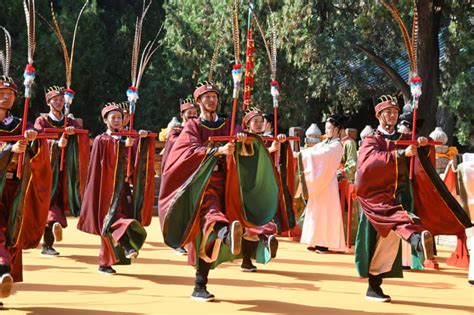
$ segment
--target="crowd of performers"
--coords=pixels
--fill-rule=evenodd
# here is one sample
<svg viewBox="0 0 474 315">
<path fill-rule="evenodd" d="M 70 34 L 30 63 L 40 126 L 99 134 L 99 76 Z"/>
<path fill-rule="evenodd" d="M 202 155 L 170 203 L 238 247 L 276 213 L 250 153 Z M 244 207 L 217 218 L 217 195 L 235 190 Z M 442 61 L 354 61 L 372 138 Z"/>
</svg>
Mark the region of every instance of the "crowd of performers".
<svg viewBox="0 0 474 315">
<path fill-rule="evenodd" d="M 355 266 L 360 276 L 368 279 L 367 300 L 391 301 L 381 288 L 383 277 L 402 277 L 401 239 L 408 244 L 419 269 L 426 262 L 434 261 L 435 248 L 433 236 L 443 234 L 456 235 L 470 227 L 469 214 L 459 204 L 433 170 L 433 151 L 428 138 L 418 137 L 415 143 L 396 144 L 401 140 L 411 138 L 409 124 L 400 124 L 400 132 L 396 130 L 400 109 L 395 98 L 384 98 L 374 108 L 379 125 L 373 133 L 365 137 L 358 151 L 356 142 L 345 134 L 345 117 L 333 114 L 325 121 L 325 139 L 316 145 L 293 152 L 285 134 L 273 137 L 271 117 L 254 108 L 247 111 L 231 137 L 231 121 L 217 115 L 219 107 L 219 89 L 213 82 L 204 82 L 179 106 L 183 123 L 169 128 L 162 158 L 161 183 L 159 190 L 159 217 L 165 243 L 180 254 L 187 255 L 189 263 L 196 268 L 195 283 L 191 298 L 211 302 L 215 297 L 206 289 L 210 270 L 227 261 L 241 259 L 241 271 L 257 272 L 254 262 L 265 264 L 276 257 L 278 246 L 276 235 L 294 231 L 301 225 L 301 242 L 311 251 L 322 253 L 345 252 L 352 232 L 345 233 L 345 226 L 351 221 L 358 229 L 355 239 Z M 151 223 L 155 189 L 154 159 L 156 134 L 142 130 L 134 133 L 127 130 L 129 103 L 108 103 L 100 110 L 106 131 L 94 139 L 91 151 L 88 136 L 74 119 L 64 115 L 64 88 L 55 86 L 47 90 L 45 95 L 50 112 L 29 125 L 21 140 L 8 140 L 7 136 L 21 135 L 21 120 L 10 113 L 18 93 L 13 79 L 4 75 L 0 79 L 0 131 L 1 151 L 0 248 L 1 298 L 9 297 L 13 282 L 22 281 L 22 250 L 36 247 L 43 238 L 41 255 L 59 256 L 53 245 L 63 239 L 62 229 L 67 227 L 66 215 L 79 216 L 77 229 L 100 236 L 99 273 L 114 274 L 113 264 L 129 264 L 137 256 L 147 237 L 145 227 Z M 347 182 L 355 187 L 356 200 L 351 216 L 341 207 L 340 188 Z M 305 196 L 304 212 L 296 212 L 294 199 L 299 188 Z M 409 179 L 409 162 L 412 157 L 416 160 L 413 178 Z M 37 136 L 48 132 L 60 134 L 56 140 Z M 20 154 L 25 156 L 21 177 L 17 172 Z M 64 162 L 60 157 L 64 149 Z"/>
<path fill-rule="evenodd" d="M 474 241 L 471 221 L 474 217 L 473 202 L 462 207 L 434 170 L 433 142 L 425 137 L 414 138 L 409 119 L 403 119 L 397 131 L 400 108 L 395 97 L 382 97 L 374 108 L 379 124 L 375 131 L 365 137 L 360 146 L 345 131 L 347 119 L 334 113 L 325 120 L 325 139 L 314 146 L 299 148 L 299 140 L 272 129 L 277 118 L 256 108 L 248 108 L 238 123 L 234 111 L 229 119 L 216 114 L 223 109 L 218 86 L 210 80 L 198 84 L 191 97 L 180 103 L 181 123 L 168 128 L 161 162 L 158 213 L 165 244 L 181 255 L 187 255 L 188 261 L 196 270 L 192 299 L 211 302 L 216 297 L 206 289 L 210 270 L 227 261 L 240 260 L 242 272 L 257 272 L 255 263 L 266 264 L 277 256 L 278 244 L 277 236 L 298 235 L 308 251 L 324 254 L 347 251 L 354 242 L 355 266 L 360 277 L 369 279 L 366 299 L 385 302 L 391 299 L 381 288 L 383 278 L 402 277 L 402 262 L 409 260 L 412 268 L 422 269 L 424 264 L 435 265 L 435 247 L 433 236 L 467 234 Z M 152 221 L 155 192 L 155 132 L 133 129 L 134 114 L 141 77 L 155 49 L 155 38 L 139 57 L 142 22 L 149 6 L 144 6 L 142 17 L 137 21 L 132 59 L 132 84 L 127 91 L 128 102 L 109 102 L 102 107 L 100 114 L 106 131 L 96 137 L 90 146 L 89 132 L 68 114 L 74 93 L 70 88 L 72 60 L 63 44 L 66 63 L 66 87 L 52 86 L 44 92 L 49 113 L 37 118 L 33 124 L 27 123 L 28 102 L 25 103 L 23 118 L 14 117 L 11 112 L 18 95 L 18 87 L 8 73 L 10 58 L 7 45 L 7 58 L 2 54 L 3 75 L 0 79 L 0 299 L 9 297 L 14 282 L 22 281 L 22 250 L 36 248 L 43 239 L 41 254 L 52 258 L 61 255 L 52 247 L 62 239 L 69 215 L 78 217 L 77 229 L 100 237 L 98 272 L 107 275 L 115 274 L 114 264 L 130 264 L 138 255 L 147 238 L 146 228 Z M 29 63 L 25 72 L 25 88 L 30 88 L 34 77 L 33 58 L 34 46 L 34 0 L 25 9 L 28 23 Z M 272 93 L 274 104 L 278 105 L 278 82 L 272 77 Z M 242 74 L 237 60 L 232 70 L 238 86 Z M 55 34 L 64 42 L 56 21 Z M 237 101 L 238 89 L 234 89 L 234 105 Z M 472 284 L 474 273 L 471 267 L 469 278 Z M 24 93 L 27 102 L 31 93 Z"/>
</svg>

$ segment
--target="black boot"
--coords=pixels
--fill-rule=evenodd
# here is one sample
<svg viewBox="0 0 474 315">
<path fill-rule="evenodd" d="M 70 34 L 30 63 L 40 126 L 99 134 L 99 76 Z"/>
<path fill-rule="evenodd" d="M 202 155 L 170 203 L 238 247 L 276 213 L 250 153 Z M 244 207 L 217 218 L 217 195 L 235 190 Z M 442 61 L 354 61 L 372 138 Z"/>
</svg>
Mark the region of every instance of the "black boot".
<svg viewBox="0 0 474 315">
<path fill-rule="evenodd" d="M 385 295 L 381 287 L 382 281 L 382 276 L 378 275 L 378 276 L 371 275 L 369 274 L 368 282 L 369 284 L 368 289 L 366 293 L 366 299 L 371 301 L 382 302 L 389 302 L 391 301 L 391 297 L 389 295 Z"/>
<path fill-rule="evenodd" d="M 191 298 L 191 299 L 199 301 L 207 302 L 214 301 L 215 296 L 207 291 L 207 287 L 206 287 L 208 280 L 208 276 L 211 265 L 212 264 L 208 263 L 199 258 L 198 265 L 196 272 L 195 285 Z"/>
<path fill-rule="evenodd" d="M 59 255 L 60 253 L 55 250 L 52 246 L 54 243 L 55 237 L 53 233 L 53 229 L 52 227 L 54 223 L 55 222 L 50 222 L 45 228 L 44 234 L 43 237 L 43 241 L 41 254 L 48 257 L 55 257 Z"/>
<path fill-rule="evenodd" d="M 116 274 L 116 270 L 111 267 L 112 266 L 99 266 L 98 272 L 102 274 L 108 275 L 112 275 Z"/>
<path fill-rule="evenodd" d="M 244 239 L 242 241 L 242 246 L 243 258 L 241 266 L 241 271 L 246 272 L 255 272 L 257 271 L 257 267 L 252 264 L 251 258 L 257 248 L 258 244 L 258 241 L 251 241 Z"/>
</svg>

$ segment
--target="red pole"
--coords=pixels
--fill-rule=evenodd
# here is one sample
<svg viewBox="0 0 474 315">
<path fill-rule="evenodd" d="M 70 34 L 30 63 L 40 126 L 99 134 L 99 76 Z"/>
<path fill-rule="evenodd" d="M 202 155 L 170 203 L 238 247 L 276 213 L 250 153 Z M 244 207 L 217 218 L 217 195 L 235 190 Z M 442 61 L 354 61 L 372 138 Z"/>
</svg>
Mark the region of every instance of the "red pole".
<svg viewBox="0 0 474 315">
<path fill-rule="evenodd" d="M 27 97 L 25 98 L 23 115 L 22 126 L 22 131 L 21 135 L 24 136 L 26 129 L 27 119 L 28 113 L 28 109 L 30 98 L 31 97 Z M 19 156 L 17 168 L 17 178 L 21 178 L 22 172 L 23 163 L 24 157 L 24 153 L 21 153 Z"/>
<path fill-rule="evenodd" d="M 278 107 L 274 107 L 274 137 L 277 137 L 278 135 Z"/>
<path fill-rule="evenodd" d="M 352 205 L 353 207 L 352 200 L 352 194 L 353 184 L 352 184 L 348 182 L 348 188 L 346 197 L 348 208 L 347 223 L 347 227 L 346 236 L 347 234 L 346 243 L 346 249 L 350 251 L 351 245 L 351 239 L 352 219 Z"/>
<path fill-rule="evenodd" d="M 233 101 L 232 112 L 231 119 L 231 123 L 230 136 L 233 136 L 234 134 L 235 126 L 235 122 L 236 110 L 237 106 L 238 98 L 234 98 Z"/>
<path fill-rule="evenodd" d="M 61 152 L 60 167 L 60 171 L 63 171 L 64 159 L 65 148 L 63 148 L 65 147 L 61 148 Z M 64 116 L 65 121 L 64 122 L 64 129 L 68 128 L 67 127 L 67 118 L 68 117 Z M 67 135 L 64 136 L 67 138 Z"/>
<path fill-rule="evenodd" d="M 413 125 L 412 132 L 412 140 L 413 142 L 416 141 L 416 125 L 417 111 L 416 107 L 414 107 L 413 114 L 413 120 L 412 127 Z M 410 166 L 409 177 L 410 181 L 413 177 L 414 169 L 415 156 L 412 156 L 410 162 Z"/>
<path fill-rule="evenodd" d="M 127 170 L 127 177 L 129 182 L 130 182 L 131 172 L 132 154 L 132 146 L 128 147 L 128 153 Z M 131 113 L 130 116 L 130 131 L 133 131 L 134 113 Z"/>
</svg>

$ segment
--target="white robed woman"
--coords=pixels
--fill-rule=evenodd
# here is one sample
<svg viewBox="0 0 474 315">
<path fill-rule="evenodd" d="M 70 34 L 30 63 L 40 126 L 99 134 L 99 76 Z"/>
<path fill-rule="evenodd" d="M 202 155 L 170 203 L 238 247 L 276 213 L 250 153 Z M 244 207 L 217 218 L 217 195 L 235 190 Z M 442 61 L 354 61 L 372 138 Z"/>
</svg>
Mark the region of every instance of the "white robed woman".
<svg viewBox="0 0 474 315">
<path fill-rule="evenodd" d="M 301 243 L 306 244 L 308 250 L 320 253 L 326 253 L 329 251 L 345 251 L 345 244 L 342 212 L 341 211 L 337 177 L 337 173 L 343 154 L 343 147 L 340 141 L 340 131 L 343 130 L 343 117 L 338 115 L 331 115 L 327 120 L 325 126 L 326 139 L 312 147 L 302 150 L 301 155 L 304 168 L 304 174 L 308 190 L 309 199 L 306 207 L 301 239 Z"/>
</svg>

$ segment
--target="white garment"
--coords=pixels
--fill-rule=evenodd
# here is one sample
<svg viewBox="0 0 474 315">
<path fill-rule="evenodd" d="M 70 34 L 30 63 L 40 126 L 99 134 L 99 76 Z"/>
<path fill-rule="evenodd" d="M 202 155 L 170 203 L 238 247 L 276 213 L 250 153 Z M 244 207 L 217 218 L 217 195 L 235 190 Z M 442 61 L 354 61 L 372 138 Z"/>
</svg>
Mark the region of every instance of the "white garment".
<svg viewBox="0 0 474 315">
<path fill-rule="evenodd" d="M 319 143 L 312 147 L 303 150 L 301 153 L 304 169 L 304 173 L 309 195 L 308 203 L 305 212 L 305 217 L 302 231 L 301 242 L 310 246 L 322 246 L 337 251 L 344 251 L 345 247 L 344 232 L 336 172 L 339 166 L 343 153 L 343 147 L 339 141 L 330 140 Z"/>
<path fill-rule="evenodd" d="M 473 280 L 474 282 L 474 258 L 473 260 L 474 254 L 474 227 L 469 227 L 471 228 L 466 229 L 467 243 L 467 245 L 470 255 L 469 269 L 468 276 L 468 280 Z"/>
<path fill-rule="evenodd" d="M 464 188 L 466 192 L 467 205 L 468 209 L 464 209 L 469 212 L 470 217 L 471 221 L 474 221 L 474 159 L 465 161 L 458 166 L 458 172 L 462 172 L 462 176 Z"/>
</svg>

